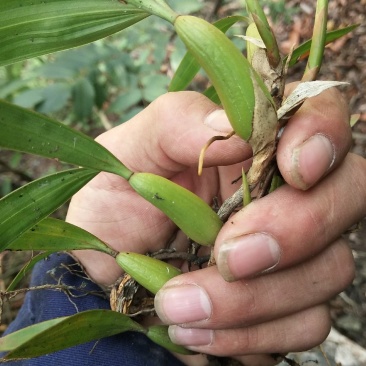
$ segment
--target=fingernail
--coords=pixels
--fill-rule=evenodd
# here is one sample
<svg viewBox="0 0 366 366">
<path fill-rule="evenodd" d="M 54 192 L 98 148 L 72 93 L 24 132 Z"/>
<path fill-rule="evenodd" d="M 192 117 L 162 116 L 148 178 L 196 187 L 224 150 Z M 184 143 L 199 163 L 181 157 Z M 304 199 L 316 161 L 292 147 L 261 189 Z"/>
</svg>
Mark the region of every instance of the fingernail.
<svg viewBox="0 0 366 366">
<path fill-rule="evenodd" d="M 220 109 L 217 109 L 211 113 L 205 118 L 204 123 L 207 126 L 219 132 L 223 132 L 228 133 L 232 131 L 233 130 L 228 119 L 226 114 L 224 110 Z"/>
<path fill-rule="evenodd" d="M 297 185 L 302 189 L 307 189 L 317 182 L 326 172 L 332 165 L 335 159 L 335 152 L 333 144 L 329 140 L 328 138 L 320 134 L 317 134 L 306 141 L 296 148 L 294 149 L 292 157 L 292 177 Z"/>
<path fill-rule="evenodd" d="M 281 252 L 279 245 L 273 237 L 264 233 L 256 233 L 234 238 L 222 244 L 219 251 L 217 263 L 219 271 L 225 280 L 232 281 L 253 276 L 266 270 L 273 268 L 280 260 Z"/>
<path fill-rule="evenodd" d="M 167 324 L 180 324 L 193 322 L 208 319 L 211 315 L 212 310 L 210 298 L 203 289 L 196 285 L 179 285 L 179 286 L 163 288 L 159 291 L 155 297 L 155 309 L 160 319 Z"/>
<path fill-rule="evenodd" d="M 184 346 L 201 346 L 210 345 L 213 340 L 213 331 L 208 329 L 192 329 L 182 328 L 178 326 L 170 326 L 168 332 L 169 332 L 169 336 L 173 343 Z"/>
</svg>

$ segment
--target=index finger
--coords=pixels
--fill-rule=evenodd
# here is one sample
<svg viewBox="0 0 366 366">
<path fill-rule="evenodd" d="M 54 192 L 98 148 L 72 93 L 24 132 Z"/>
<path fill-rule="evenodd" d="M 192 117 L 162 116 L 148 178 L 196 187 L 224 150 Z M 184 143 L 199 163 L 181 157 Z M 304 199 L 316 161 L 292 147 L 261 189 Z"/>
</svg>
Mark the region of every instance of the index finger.
<svg viewBox="0 0 366 366">
<path fill-rule="evenodd" d="M 316 97 L 309 98 L 290 120 L 285 128 L 278 145 L 277 154 L 277 162 L 282 175 L 288 184 L 299 189 L 306 190 L 315 184 L 327 174 L 338 166 L 343 160 L 349 150 L 352 141 L 351 130 L 349 123 L 349 112 L 347 104 L 345 100 L 337 89 L 333 88 L 322 93 Z M 288 89 L 292 89 L 295 84 L 291 84 Z"/>
</svg>

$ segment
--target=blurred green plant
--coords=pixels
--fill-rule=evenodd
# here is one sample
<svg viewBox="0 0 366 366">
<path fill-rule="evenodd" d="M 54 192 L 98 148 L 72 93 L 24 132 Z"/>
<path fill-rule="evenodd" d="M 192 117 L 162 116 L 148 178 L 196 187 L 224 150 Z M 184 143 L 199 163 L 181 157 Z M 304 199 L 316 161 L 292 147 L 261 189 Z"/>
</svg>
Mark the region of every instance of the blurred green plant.
<svg viewBox="0 0 366 366">
<path fill-rule="evenodd" d="M 40 57 L 0 68 L 0 97 L 25 108 L 30 108 L 36 111 L 62 120 L 66 123 L 86 131 L 93 127 L 101 127 L 110 128 L 129 119 L 145 106 L 167 90 L 169 79 L 161 70 L 166 54 L 166 46 L 172 33 L 163 23 L 160 19 L 149 20 L 150 32 L 146 32 L 146 24 L 137 25 L 134 32 L 128 30 L 118 35 L 81 47 L 63 52 Z"/>
<path fill-rule="evenodd" d="M 286 4 L 286 0 L 260 0 L 259 2 L 262 6 L 263 7 L 268 9 L 269 15 L 273 22 L 275 23 L 279 21 L 279 20 L 283 20 L 286 24 L 290 23 L 294 16 L 300 12 L 300 8 L 298 7 L 291 7 Z"/>
</svg>

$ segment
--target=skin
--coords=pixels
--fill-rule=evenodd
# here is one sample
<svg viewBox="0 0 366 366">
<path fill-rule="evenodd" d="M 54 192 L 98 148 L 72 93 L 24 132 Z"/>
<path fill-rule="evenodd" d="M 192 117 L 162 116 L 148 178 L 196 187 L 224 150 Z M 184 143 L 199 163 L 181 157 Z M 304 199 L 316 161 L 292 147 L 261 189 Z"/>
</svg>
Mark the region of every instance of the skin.
<svg viewBox="0 0 366 366">
<path fill-rule="evenodd" d="M 161 320 L 170 325 L 170 335 L 173 340 L 195 351 L 222 356 L 234 356 L 249 366 L 274 364 L 273 358 L 264 354 L 306 350 L 322 342 L 330 330 L 329 314 L 326 302 L 350 284 L 354 276 L 354 266 L 352 254 L 345 241 L 339 238 L 343 232 L 366 215 L 366 165 L 365 160 L 348 152 L 351 140 L 347 105 L 336 90 L 330 90 L 314 98 L 309 99 L 290 121 L 279 142 L 277 157 L 279 167 L 287 184 L 264 198 L 251 204 L 231 217 L 219 233 L 214 247 L 217 266 L 183 274 L 169 281 L 156 296 L 155 306 Z M 199 150 L 213 135 L 224 134 L 231 130 L 224 113 L 204 97 L 193 92 L 181 92 L 163 95 L 130 121 L 96 138 L 134 172 L 151 172 L 168 178 L 188 188 L 210 203 L 215 195 L 224 200 L 238 188 L 229 183 L 241 174 L 241 167 L 250 165 L 251 148 L 236 136 L 226 141 L 215 142 L 206 153 L 204 174 L 199 178 L 196 173 Z M 101 173 L 75 195 L 70 205 L 67 220 L 89 231 L 120 251 L 153 252 L 165 246 L 176 230 L 173 224 L 158 210 L 138 196 L 122 178 L 106 173 Z M 224 250 L 225 244 L 255 233 L 263 233 L 278 243 L 277 262 L 267 270 L 255 268 L 244 275 L 232 269 Z M 112 284 L 122 272 L 111 257 L 90 251 L 79 251 L 74 253 L 94 280 L 104 284 Z M 185 236 L 178 232 L 172 246 L 183 250 L 187 244 Z M 308 149 L 299 150 L 313 136 L 329 142 L 319 149 L 319 144 L 310 144 Z M 188 292 L 192 295 L 173 308 L 169 304 L 170 296 L 183 296 Z M 183 360 L 188 364 L 204 365 L 206 361 L 202 356 L 191 356 Z M 248 255 L 253 264 L 264 254 L 254 246 Z"/>
</svg>

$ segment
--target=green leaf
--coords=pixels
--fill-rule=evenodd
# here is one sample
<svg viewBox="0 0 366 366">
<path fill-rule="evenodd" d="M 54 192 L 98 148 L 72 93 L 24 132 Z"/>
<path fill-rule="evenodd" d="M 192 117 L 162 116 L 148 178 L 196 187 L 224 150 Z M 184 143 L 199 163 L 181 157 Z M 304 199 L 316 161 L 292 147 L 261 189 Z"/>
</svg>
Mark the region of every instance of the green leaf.
<svg viewBox="0 0 366 366">
<path fill-rule="evenodd" d="M 119 114 L 138 104 L 141 100 L 142 98 L 142 94 L 140 89 L 136 88 L 133 88 L 119 95 L 109 108 L 110 110 L 111 111 Z"/>
<path fill-rule="evenodd" d="M 20 1 L 10 0 L 0 0 L 0 66 L 9 64 L 53 52 L 75 47 L 95 41 L 117 32 L 147 17 L 147 13 L 132 6 L 123 5 L 117 0 L 91 0 L 85 1 L 63 0 L 52 0 L 44 1 L 24 0 Z"/>
<path fill-rule="evenodd" d="M 56 112 L 60 110 L 65 107 L 68 101 L 71 97 L 71 86 L 66 83 L 59 82 L 54 84 L 49 85 L 44 88 L 43 91 L 44 100 L 40 106 L 37 106 L 37 110 L 38 112 L 47 114 Z"/>
<path fill-rule="evenodd" d="M 312 41 L 308 40 L 295 49 L 291 55 L 291 58 L 289 62 L 289 66 L 291 66 L 295 65 L 297 61 L 308 53 L 311 47 Z M 359 26 L 359 24 L 355 24 L 350 26 L 333 31 L 327 32 L 325 40 L 326 44 L 328 44 L 334 41 L 351 32 Z"/>
<path fill-rule="evenodd" d="M 193 55 L 188 51 L 183 58 L 174 75 L 170 83 L 169 88 L 169 92 L 185 90 L 199 71 L 201 67 L 200 65 Z M 224 33 L 229 29 L 236 23 L 240 21 L 248 22 L 248 18 L 243 16 L 230 16 L 219 20 L 212 24 Z"/>
<path fill-rule="evenodd" d="M 78 119 L 84 119 L 91 116 L 95 100 L 95 91 L 93 86 L 88 78 L 80 78 L 76 83 L 73 89 L 73 93 L 74 113 Z"/>
<path fill-rule="evenodd" d="M 270 190 L 269 188 L 269 193 L 273 192 L 275 190 L 285 184 L 285 182 L 282 177 L 281 175 L 276 173 L 273 177 L 271 183 Z"/>
<path fill-rule="evenodd" d="M 219 97 L 214 86 L 210 86 L 203 92 L 203 96 L 204 95 L 213 102 L 219 105 L 221 104 L 220 98 Z"/>
<path fill-rule="evenodd" d="M 95 170 L 112 172 L 128 179 L 132 173 L 115 157 L 105 148 L 89 137 L 68 127 L 60 122 L 55 121 L 45 116 L 16 106 L 0 100 L 0 147 L 25 152 L 50 158 L 56 158 L 62 161 Z"/>
<path fill-rule="evenodd" d="M 143 327 L 124 314 L 108 310 L 90 310 L 66 317 L 49 320 L 23 329 L 8 335 L 0 339 L 0 350 L 5 351 L 9 350 L 11 351 L 4 359 L 29 358 L 36 357 L 102 338 L 128 331 L 146 332 Z"/>
<path fill-rule="evenodd" d="M 38 88 L 32 88 L 32 89 L 21 92 L 15 96 L 13 100 L 14 104 L 16 104 L 24 108 L 33 108 L 44 100 L 43 90 L 44 89 L 40 87 Z"/>
<path fill-rule="evenodd" d="M 168 326 L 166 325 L 155 325 L 153 326 L 148 327 L 147 334 L 146 334 L 148 338 L 149 338 L 154 342 L 167 349 L 172 352 L 188 355 L 191 355 L 195 353 L 187 349 L 182 346 L 174 344 L 170 339 L 169 337 L 168 330 Z"/>
<path fill-rule="evenodd" d="M 144 100 L 150 103 L 156 99 L 161 95 L 167 92 L 168 87 L 169 83 L 169 79 L 166 75 L 158 74 L 145 75 L 147 76 L 142 78 L 141 83 L 143 87 L 142 91 Z"/>
<path fill-rule="evenodd" d="M 99 173 L 96 171 L 81 168 L 77 169 L 69 170 L 41 178 L 30 183 L 14 191 L 0 200 L 0 251 L 5 249 L 16 239 L 25 232 L 54 211 L 69 199 L 75 193 L 89 181 Z"/>
<path fill-rule="evenodd" d="M 106 253 L 110 255 L 115 256 L 117 253 L 99 239 L 85 230 L 66 222 L 52 218 L 46 218 L 34 226 L 10 244 L 7 249 L 10 250 L 23 250 L 46 251 L 66 251 L 86 249 L 90 249 Z"/>
<path fill-rule="evenodd" d="M 39 261 L 46 258 L 51 254 L 52 254 L 52 251 L 49 251 L 45 252 L 39 253 L 31 258 L 22 268 L 17 274 L 15 277 L 9 285 L 6 290 L 6 292 L 14 291 L 20 282 L 26 275 L 26 274 L 30 272 Z"/>
<path fill-rule="evenodd" d="M 277 68 L 281 60 L 281 59 L 277 42 L 272 30 L 269 24 L 266 16 L 263 10 L 260 5 L 258 0 L 246 0 L 246 4 L 249 12 L 253 19 L 255 23 L 261 38 L 266 46 L 266 52 L 268 59 L 269 63 L 273 68 Z"/>
</svg>

